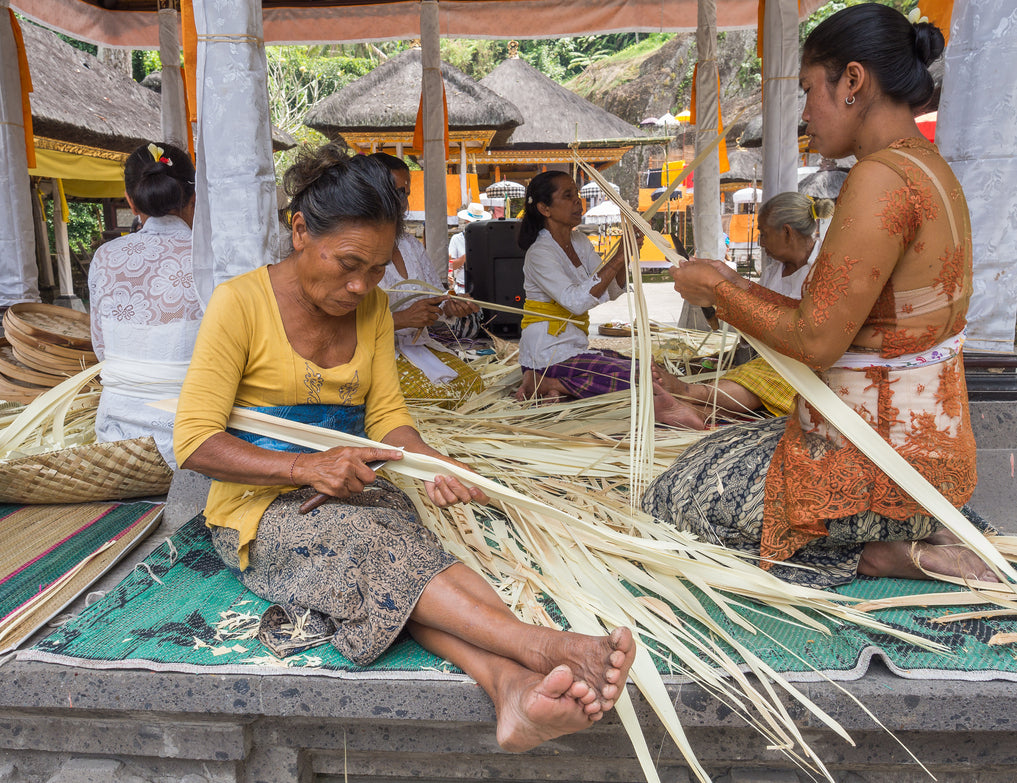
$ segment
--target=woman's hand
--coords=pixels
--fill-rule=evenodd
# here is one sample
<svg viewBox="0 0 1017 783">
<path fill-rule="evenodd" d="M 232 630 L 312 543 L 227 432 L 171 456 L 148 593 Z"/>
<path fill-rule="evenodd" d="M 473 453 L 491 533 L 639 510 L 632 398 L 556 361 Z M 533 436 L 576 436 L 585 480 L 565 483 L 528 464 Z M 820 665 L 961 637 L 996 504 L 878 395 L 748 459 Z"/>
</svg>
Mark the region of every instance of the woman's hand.
<svg viewBox="0 0 1017 783">
<path fill-rule="evenodd" d="M 447 298 L 442 308 L 447 316 L 459 318 L 468 316 L 479 311 L 479 306 L 474 302 L 457 299 Z"/>
<path fill-rule="evenodd" d="M 674 282 L 676 291 L 687 301 L 692 304 L 703 307 L 715 306 L 716 302 L 715 286 L 727 278 L 711 262 L 695 258 L 683 262 L 677 267 L 671 266 L 668 271 Z"/>
<path fill-rule="evenodd" d="M 473 501 L 484 505 L 491 500 L 482 490 L 475 486 L 467 486 L 454 476 L 438 474 L 434 477 L 433 481 L 425 482 L 425 490 L 433 503 L 437 506 L 443 508 L 460 503 L 467 504 Z M 462 468 L 469 470 L 469 466 L 446 457 L 445 460 Z"/>
<path fill-rule="evenodd" d="M 296 454 L 290 473 L 295 484 L 312 486 L 316 491 L 338 498 L 344 498 L 361 493 L 366 486 L 374 482 L 378 476 L 366 463 L 382 460 L 389 461 L 402 459 L 402 451 L 395 449 L 386 449 L 371 447 L 338 447 L 322 452 Z"/>
<path fill-rule="evenodd" d="M 486 504 L 490 499 L 482 490 L 473 486 L 467 486 L 455 477 L 439 474 L 431 481 L 425 482 L 425 489 L 432 502 L 441 507 L 462 503 L 476 502 Z M 471 470 L 468 466 L 439 452 L 424 442 L 416 428 L 405 425 L 397 428 L 384 437 L 383 442 L 396 445 L 408 451 L 430 456 L 464 469 Z"/>
<path fill-rule="evenodd" d="M 436 296 L 417 299 L 412 305 L 393 314 L 394 328 L 397 330 L 410 327 L 423 328 L 429 327 L 436 322 L 441 314 L 440 305 L 446 300 L 444 296 Z"/>
</svg>

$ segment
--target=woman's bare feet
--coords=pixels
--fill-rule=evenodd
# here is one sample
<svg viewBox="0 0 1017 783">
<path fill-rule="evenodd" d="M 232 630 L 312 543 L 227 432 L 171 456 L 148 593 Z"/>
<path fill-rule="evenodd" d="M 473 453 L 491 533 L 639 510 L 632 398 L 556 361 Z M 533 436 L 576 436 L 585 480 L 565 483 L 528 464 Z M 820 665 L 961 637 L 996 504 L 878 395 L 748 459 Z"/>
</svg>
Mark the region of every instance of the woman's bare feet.
<svg viewBox="0 0 1017 783">
<path fill-rule="evenodd" d="M 537 671 L 547 671 L 564 663 L 573 673 L 576 681 L 587 684 L 595 693 L 601 709 L 605 711 L 611 709 L 623 690 L 636 652 L 635 641 L 629 628 L 615 628 L 610 635 L 598 637 L 568 632 L 552 631 L 535 640 L 533 648 L 534 659 L 529 667 Z"/>
<path fill-rule="evenodd" d="M 588 714 L 582 701 L 574 693 L 588 691 L 584 683 L 576 680 L 567 665 L 560 665 L 543 676 L 520 666 L 505 667 L 494 698 L 497 717 L 497 741 L 504 750 L 512 752 L 524 752 L 548 740 L 585 729 L 604 716 L 601 710 Z"/>
<path fill-rule="evenodd" d="M 939 577 L 951 577 L 971 582 L 999 582 L 998 578 L 989 566 L 971 550 L 959 543 L 933 543 L 931 538 L 921 541 L 870 542 L 865 545 L 859 565 L 858 572 L 865 575 L 918 579 L 935 579 Z M 957 540 L 950 534 L 941 537 L 938 531 L 933 535 L 944 541 Z"/>
<path fill-rule="evenodd" d="M 704 430 L 706 426 L 705 420 L 695 408 L 679 400 L 659 384 L 654 383 L 654 416 L 656 422 L 664 425 L 689 428 L 696 430 Z"/>
<path fill-rule="evenodd" d="M 651 370 L 651 374 L 654 384 L 658 384 L 667 391 L 680 397 L 688 395 L 690 385 L 677 377 L 669 373 L 659 364 L 654 362 Z"/>
</svg>

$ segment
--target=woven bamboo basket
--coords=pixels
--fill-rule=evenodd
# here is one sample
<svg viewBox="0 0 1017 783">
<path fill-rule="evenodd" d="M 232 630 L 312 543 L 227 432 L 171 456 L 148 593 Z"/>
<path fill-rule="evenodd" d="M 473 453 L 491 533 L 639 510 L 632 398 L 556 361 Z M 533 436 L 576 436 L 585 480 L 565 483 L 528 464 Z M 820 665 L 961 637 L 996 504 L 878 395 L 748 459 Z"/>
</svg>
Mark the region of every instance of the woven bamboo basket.
<svg viewBox="0 0 1017 783">
<path fill-rule="evenodd" d="M 173 473 L 161 456 L 151 435 L 127 440 L 83 445 L 14 459 L 0 463 L 0 502 L 30 504 L 76 503 L 90 501 L 114 500 L 167 494 Z"/>
</svg>

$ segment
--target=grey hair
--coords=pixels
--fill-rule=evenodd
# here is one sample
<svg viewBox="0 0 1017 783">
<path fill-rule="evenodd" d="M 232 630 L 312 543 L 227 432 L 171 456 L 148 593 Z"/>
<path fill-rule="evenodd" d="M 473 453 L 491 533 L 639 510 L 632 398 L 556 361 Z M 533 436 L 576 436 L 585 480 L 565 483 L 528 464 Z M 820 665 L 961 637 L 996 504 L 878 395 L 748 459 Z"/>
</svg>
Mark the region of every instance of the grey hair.
<svg viewBox="0 0 1017 783">
<path fill-rule="evenodd" d="M 767 200 L 759 210 L 759 221 L 768 227 L 778 229 L 787 224 L 799 234 L 806 237 L 812 236 L 816 232 L 819 219 L 832 217 L 834 210 L 834 203 L 831 199 L 816 198 L 796 192 L 783 192 Z"/>
</svg>

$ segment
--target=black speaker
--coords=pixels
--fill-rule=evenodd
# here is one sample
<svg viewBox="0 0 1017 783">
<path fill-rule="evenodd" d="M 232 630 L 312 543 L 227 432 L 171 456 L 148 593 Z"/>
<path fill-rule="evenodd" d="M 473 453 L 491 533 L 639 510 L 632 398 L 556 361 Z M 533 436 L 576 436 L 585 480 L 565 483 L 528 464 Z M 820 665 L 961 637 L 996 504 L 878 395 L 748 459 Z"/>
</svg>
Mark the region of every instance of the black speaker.
<svg viewBox="0 0 1017 783">
<path fill-rule="evenodd" d="M 516 240 L 519 220 L 515 219 L 479 220 L 465 227 L 466 260 L 465 265 L 465 287 L 470 296 L 481 301 L 521 308 L 524 302 L 524 285 L 523 264 L 525 253 L 519 247 Z M 492 310 L 483 310 L 483 321 L 487 330 L 501 338 L 516 339 L 520 336 L 522 315 Z"/>
</svg>

